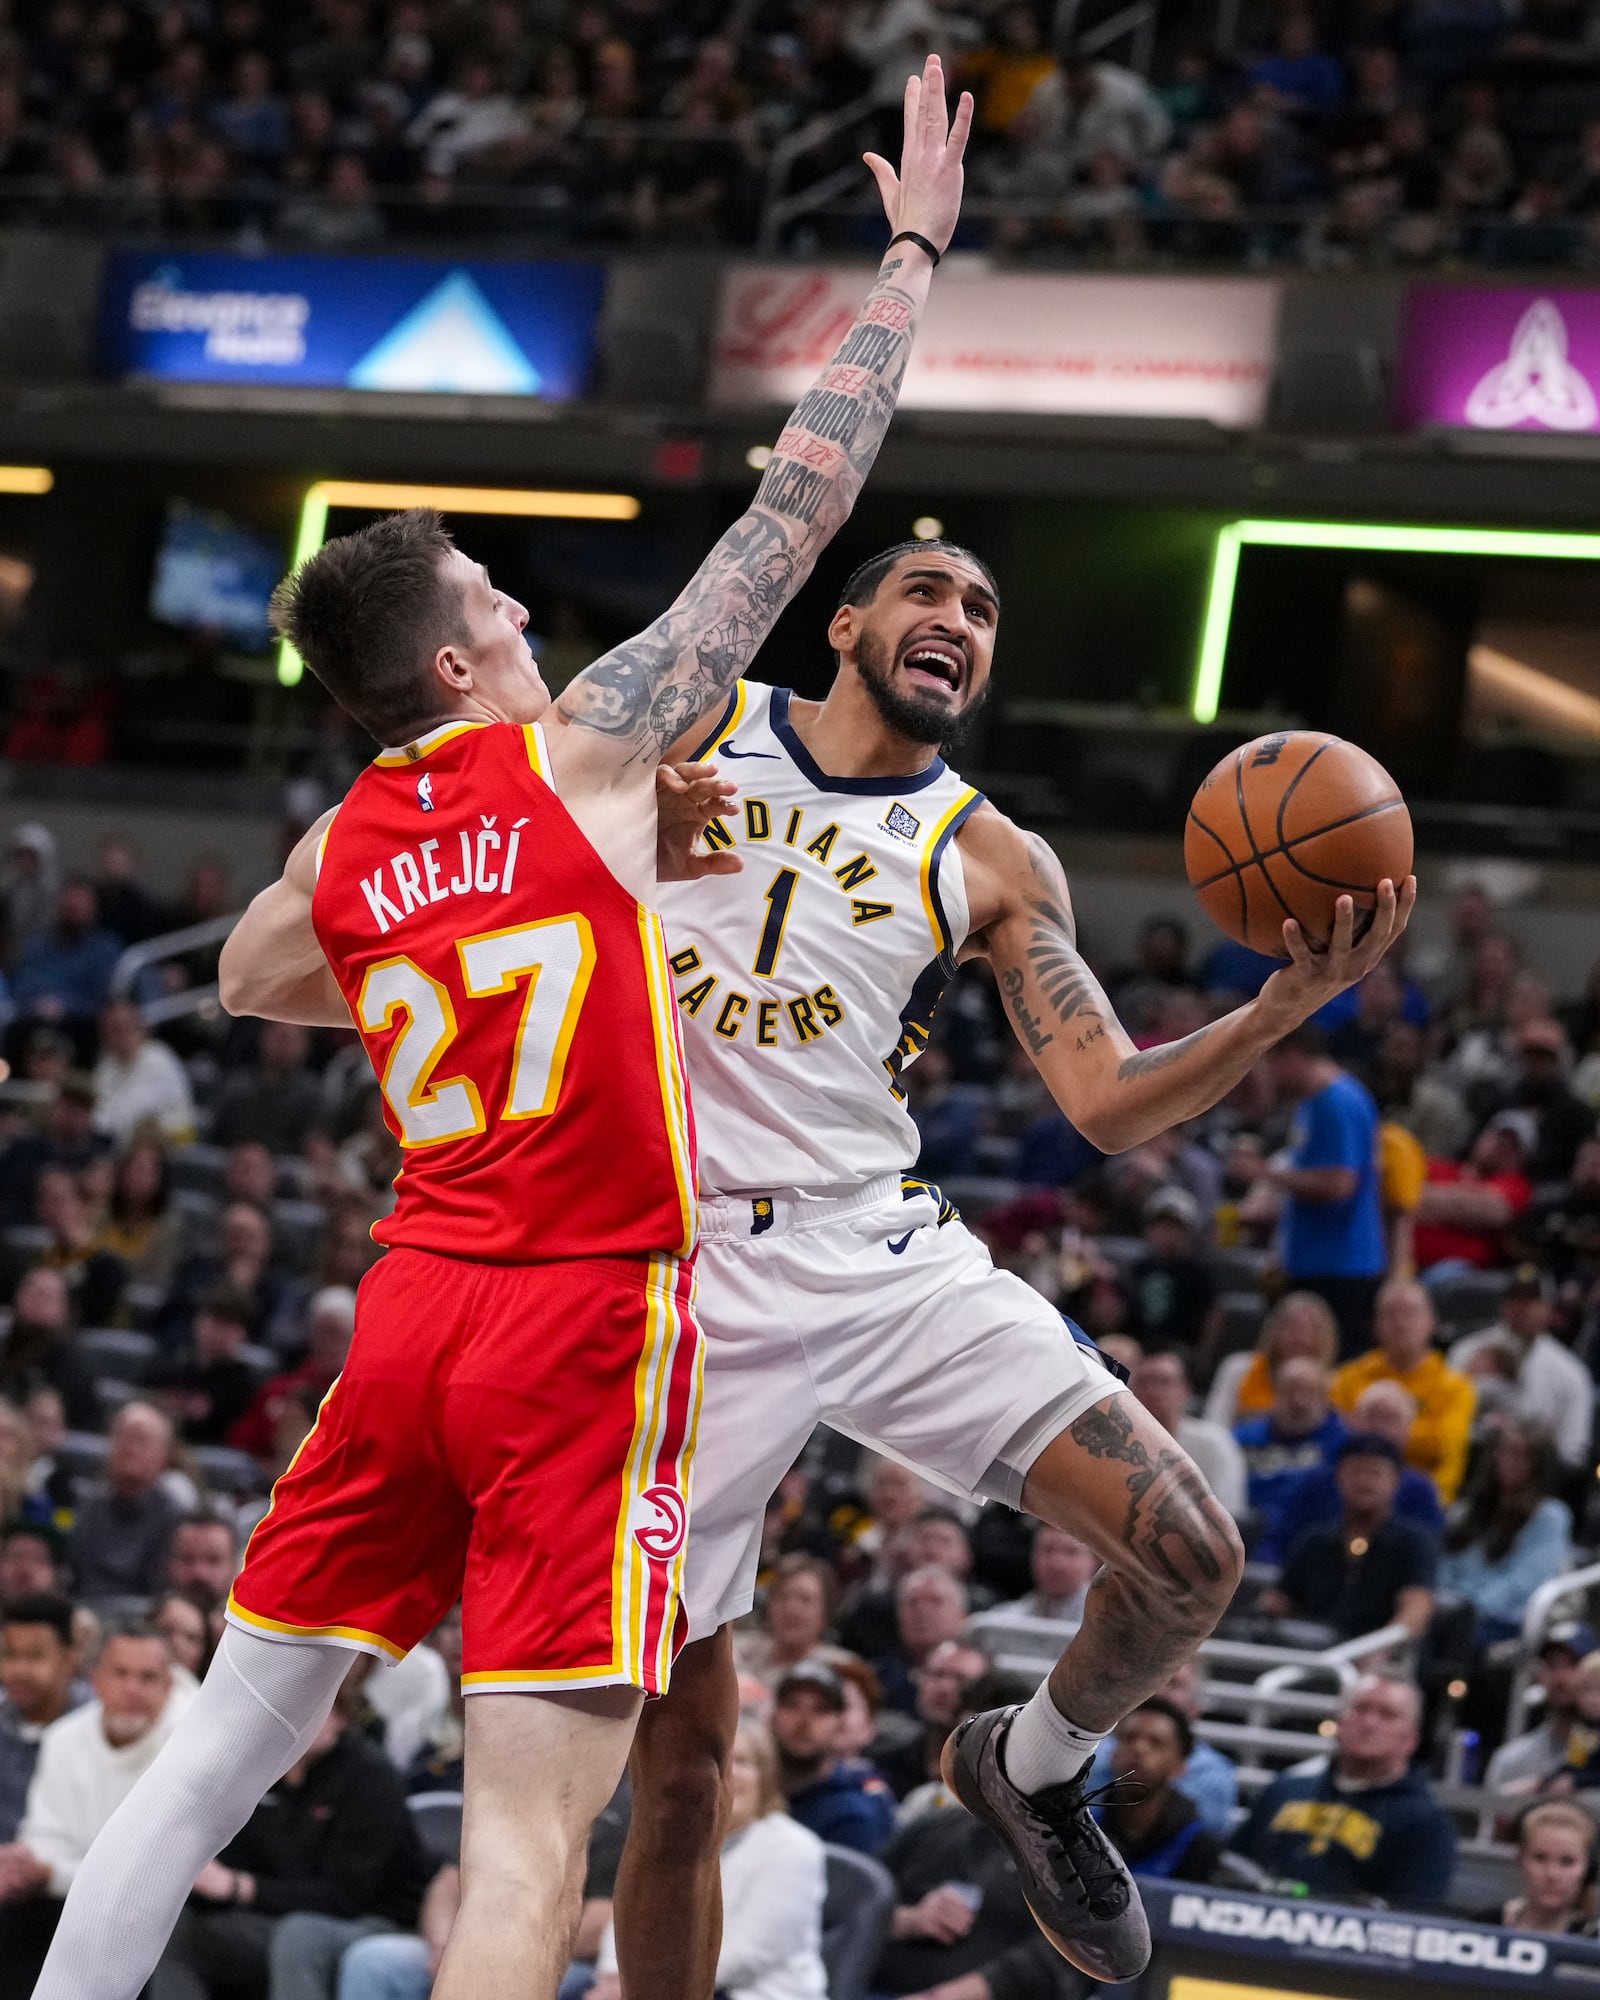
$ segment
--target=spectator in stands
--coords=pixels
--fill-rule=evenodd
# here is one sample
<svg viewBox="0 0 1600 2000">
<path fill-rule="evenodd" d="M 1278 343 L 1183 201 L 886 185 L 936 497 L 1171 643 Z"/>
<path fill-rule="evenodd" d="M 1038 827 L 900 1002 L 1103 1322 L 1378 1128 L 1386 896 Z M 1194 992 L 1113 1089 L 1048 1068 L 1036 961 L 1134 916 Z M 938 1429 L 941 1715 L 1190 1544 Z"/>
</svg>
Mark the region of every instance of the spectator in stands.
<svg viewBox="0 0 1600 2000">
<path fill-rule="evenodd" d="M 1577 1720 L 1576 1696 L 1579 1665 L 1597 1646 L 1592 1629 L 1575 1621 L 1562 1621 L 1549 1628 L 1537 1647 L 1532 1676 L 1545 1698 L 1537 1725 L 1500 1746 L 1490 1760 L 1483 1780 L 1490 1791 L 1532 1789 L 1565 1767 L 1572 1730 Z"/>
<path fill-rule="evenodd" d="M 1129 1385 L 1134 1395 L 1181 1445 L 1199 1467 L 1222 1505 L 1237 1519 L 1246 1509 L 1246 1477 L 1244 1460 L 1232 1436 L 1223 1427 L 1190 1415 L 1191 1390 L 1184 1356 L 1173 1348 L 1146 1351 L 1130 1372 Z"/>
<path fill-rule="evenodd" d="M 1331 1464 L 1306 1472 L 1283 1496 L 1279 1545 L 1287 1551 L 1309 1527 L 1337 1521 L 1342 1510 L 1335 1467 Z M 1417 1402 L 1395 1381 L 1376 1382 L 1358 1398 L 1347 1419 L 1351 1431 L 1385 1437 L 1403 1457 L 1416 1416 Z M 1446 1518 L 1435 1483 L 1425 1474 L 1407 1466 L 1403 1469 L 1395 1509 L 1397 1516 L 1418 1528 L 1437 1546 L 1442 1545 Z"/>
<path fill-rule="evenodd" d="M 1102 1809 L 1101 1820 L 1108 1838 L 1135 1875 L 1190 1882 L 1209 1882 L 1222 1852 L 1222 1840 L 1207 1828 L 1194 1803 L 1176 1786 L 1196 1743 L 1191 1722 L 1180 1707 L 1159 1695 L 1140 1702 L 1116 1728 L 1112 1758 L 1114 1768 L 1136 1791 L 1115 1790 Z"/>
<path fill-rule="evenodd" d="M 1279 1091 L 1298 1103 L 1289 1162 L 1271 1171 L 1284 1196 L 1282 1265 L 1295 1288 L 1316 1292 L 1327 1301 L 1339 1325 L 1342 1356 L 1359 1354 L 1370 1329 L 1374 1304 L 1387 1263 L 1387 1248 L 1376 1162 L 1378 1114 L 1369 1091 L 1330 1057 L 1322 1032 L 1308 1022 L 1281 1042 L 1270 1060 Z"/>
<path fill-rule="evenodd" d="M 88 1691 L 78 1679 L 79 1664 L 73 1636 L 71 1603 L 59 1595 L 44 1592 L 11 1596 L 0 1603 L 0 1853 L 17 1840 L 44 1730 L 87 1699 Z"/>
<path fill-rule="evenodd" d="M 888 1653 L 870 1662 L 883 1687 L 886 1706 L 908 1713 L 916 1713 L 916 1687 L 914 1675 L 939 1645 L 960 1635 L 968 1614 L 967 1588 L 948 1570 L 931 1565 L 912 1570 L 899 1584 L 896 1594 L 896 1642 Z"/>
<path fill-rule="evenodd" d="M 1357 1684 L 1339 1713 L 1335 1754 L 1319 1772 L 1278 1776 L 1260 1795 L 1233 1844 L 1279 1884 L 1292 1883 L 1318 1898 L 1378 1900 L 1400 1910 L 1426 1909 L 1444 1899 L 1455 1863 L 1455 1835 L 1452 1823 L 1433 1797 L 1426 1777 L 1410 1768 L 1421 1739 L 1421 1694 L 1411 1682 L 1370 1675 Z"/>
<path fill-rule="evenodd" d="M 1566 1179 L 1571 1172 L 1578 1147 L 1595 1133 L 1595 1113 L 1573 1094 L 1566 1081 L 1570 1053 L 1565 1032 L 1554 1019 L 1540 1018 L 1522 1023 L 1515 1035 L 1517 1070 L 1506 1094 L 1510 1107 L 1531 1111 L 1536 1126 L 1536 1142 L 1527 1161 L 1528 1177 L 1537 1184 Z"/>
<path fill-rule="evenodd" d="M 181 1247 L 181 1225 L 171 1199 L 171 1174 L 165 1149 L 149 1140 L 136 1140 L 116 1157 L 106 1216 L 95 1239 L 96 1247 L 120 1260 L 128 1285 L 163 1291 L 173 1280 Z"/>
<path fill-rule="evenodd" d="M 60 1559 L 58 1539 L 53 1528 L 43 1524 L 23 1523 L 0 1530 L 0 1605 L 24 1596 L 61 1594 L 64 1582 L 64 1567 Z"/>
<path fill-rule="evenodd" d="M 1585 1141 L 1576 1155 L 1570 1181 L 1536 1199 L 1519 1221 L 1513 1236 L 1519 1254 L 1531 1259 L 1559 1285 L 1600 1273 L 1600 1138 Z"/>
<path fill-rule="evenodd" d="M 39 1176 L 36 1197 L 36 1221 L 49 1235 L 43 1248 L 34 1253 L 40 1266 L 58 1272 L 68 1287 L 75 1319 L 84 1326 L 106 1325 L 114 1317 L 127 1276 L 120 1260 L 98 1246 L 98 1232 L 82 1191 L 81 1180 L 61 1169 L 51 1167 Z"/>
<path fill-rule="evenodd" d="M 820 1661 L 806 1661 L 788 1670 L 776 1685 L 770 1731 L 777 1750 L 782 1785 L 791 1815 L 824 1842 L 875 1855 L 895 1829 L 894 1796 L 885 1780 L 868 1761 L 841 1756 L 839 1744 L 848 1702 L 840 1676 Z"/>
<path fill-rule="evenodd" d="M 1265 1416 L 1272 1407 L 1274 1371 L 1289 1358 L 1307 1357 L 1330 1371 L 1338 1358 L 1339 1327 L 1326 1301 L 1314 1292 L 1294 1291 L 1277 1300 L 1266 1314 L 1254 1350 L 1224 1357 L 1217 1369 L 1203 1412 L 1208 1420 L 1231 1430 L 1240 1420 Z"/>
<path fill-rule="evenodd" d="M 1553 1289 L 1535 1264 L 1518 1265 L 1502 1298 L 1499 1318 L 1489 1327 L 1456 1341 L 1447 1352 L 1450 1367 L 1470 1374 L 1475 1356 L 1490 1345 L 1506 1344 L 1519 1357 L 1511 1405 L 1521 1416 L 1547 1427 L 1562 1465 L 1571 1471 L 1587 1473 L 1591 1469 L 1594 1383 L 1587 1368 L 1550 1330 L 1554 1319 Z"/>
<path fill-rule="evenodd" d="M 1476 1401 L 1472 1380 L 1450 1367 L 1433 1345 L 1436 1328 L 1435 1310 L 1426 1288 L 1413 1280 L 1393 1279 L 1379 1293 L 1375 1318 L 1376 1347 L 1338 1370 L 1332 1392 L 1334 1405 L 1348 1417 L 1362 1393 L 1376 1381 L 1396 1380 L 1416 1402 L 1417 1412 L 1406 1447 L 1406 1462 L 1431 1476 L 1446 1505 L 1457 1496 L 1465 1470 Z"/>
<path fill-rule="evenodd" d="M 276 1450 L 276 1422 L 280 1404 L 299 1395 L 319 1402 L 339 1375 L 347 1358 L 354 1325 L 355 1292 L 347 1287 L 328 1286 L 312 1295 L 307 1326 L 309 1345 L 306 1359 L 296 1367 L 269 1379 L 257 1392 L 253 1403 L 229 1432 L 228 1444 L 271 1464 Z"/>
<path fill-rule="evenodd" d="M 184 1594 L 203 1606 L 211 1625 L 213 1642 L 221 1636 L 223 1612 L 240 1559 L 239 1538 L 230 1522 L 217 1513 L 194 1513 L 178 1522 L 171 1541 L 165 1579 L 166 1589 Z"/>
<path fill-rule="evenodd" d="M 889 1936 L 868 1986 L 882 1995 L 979 1994 L 978 1979 L 992 2000 L 1020 2000 L 1059 1992 L 1060 1963 L 1031 1919 L 1004 1848 L 986 1826 L 963 1811 L 932 1810 L 906 1824 L 880 1857 L 895 1880 L 896 1902 Z M 963 1715 L 1016 1699 L 1028 1689 L 1010 1676 L 991 1674 L 969 1687 Z"/>
<path fill-rule="evenodd" d="M 171 1047 L 148 1034 L 140 1008 L 126 997 L 110 999 L 101 1010 L 99 1024 L 101 1054 L 93 1072 L 96 1126 L 124 1146 L 142 1127 L 169 1143 L 184 1143 L 195 1136 L 196 1112 L 186 1071 Z"/>
<path fill-rule="evenodd" d="M 1170 119 L 1150 85 L 1134 71 L 1073 52 L 1064 58 L 1056 72 L 1040 80 L 1022 118 L 1033 144 L 1060 157 L 1070 179 L 1083 172 L 1098 155 L 1109 153 L 1137 168 L 1148 168 L 1168 144 L 1172 130 Z"/>
<path fill-rule="evenodd" d="M 166 908 L 139 880 L 140 855 L 127 841 L 114 836 L 101 844 L 98 860 L 98 872 L 94 883 L 101 921 L 128 946 L 143 942 L 169 928 Z"/>
<path fill-rule="evenodd" d="M 1194 1196 L 1184 1188 L 1170 1184 L 1155 1191 L 1144 1204 L 1142 1217 L 1145 1252 L 1128 1271 L 1127 1282 L 1132 1308 L 1130 1331 L 1145 1344 L 1178 1345 L 1190 1350 L 1199 1343 L 1218 1291 L 1206 1259 L 1199 1252 L 1201 1209 Z"/>
<path fill-rule="evenodd" d="M 1257 61 L 1250 70 L 1249 80 L 1275 109 L 1290 117 L 1312 120 L 1326 117 L 1337 109 L 1347 92 L 1343 66 L 1318 48 L 1315 23 L 1310 14 L 1296 7 L 1284 14 L 1279 25 L 1277 53 Z"/>
<path fill-rule="evenodd" d="M 1600 1785 L 1600 1652 L 1591 1652 L 1580 1661 L 1574 1679 L 1574 1722 L 1568 1736 L 1566 1759 L 1561 1771 L 1547 1789 L 1566 1789 L 1593 1790 Z"/>
<path fill-rule="evenodd" d="M 68 1542 L 68 1560 L 81 1597 L 151 1597 L 161 1588 L 180 1511 L 161 1483 L 171 1458 L 173 1431 L 169 1417 L 148 1403 L 130 1402 L 118 1411 L 110 1427 L 103 1489 L 91 1493 L 80 1505 Z"/>
<path fill-rule="evenodd" d="M 269 1975 L 276 1993 L 330 1992 L 339 1957 L 349 1945 L 374 1932 L 415 1926 L 429 1872 L 398 1775 L 380 1749 L 350 1724 L 352 1703 L 343 1689 L 317 1737 L 265 1797 L 237 1836 L 203 1869 L 149 1986 L 151 2000 L 176 2000 L 195 1991 L 195 1982 L 261 1985 Z"/>
<path fill-rule="evenodd" d="M 156 1324 L 156 1333 L 170 1346 L 178 1345 L 189 1332 L 201 1299 L 224 1285 L 249 1300 L 251 1336 L 265 1334 L 283 1304 L 289 1287 L 274 1260 L 271 1224 L 261 1210 L 243 1201 L 233 1201 L 221 1212 L 216 1250 L 191 1254 L 180 1267 Z"/>
<path fill-rule="evenodd" d="M 965 1712 L 969 1686 L 989 1671 L 989 1661 L 981 1650 L 960 1638 L 951 1638 L 934 1647 L 913 1674 L 917 1731 L 873 1744 L 871 1758 L 897 1798 L 903 1801 L 920 1786 L 940 1781 L 939 1755 L 951 1729 Z"/>
<path fill-rule="evenodd" d="M 1341 1640 L 1352 1639 L 1398 1623 L 1420 1639 L 1432 1617 L 1438 1561 L 1437 1546 L 1394 1512 L 1403 1465 L 1398 1451 L 1388 1439 L 1356 1432 L 1341 1445 L 1334 1470 L 1343 1510 L 1339 1522 L 1306 1530 L 1289 1550 L 1278 1584 L 1262 1596 L 1260 1608 L 1269 1617 L 1292 1616 L 1330 1626 Z"/>
<path fill-rule="evenodd" d="M 310 1043 L 309 1031 L 294 1024 L 274 1022 L 262 1024 L 257 1061 L 251 1069 L 237 1073 L 223 1086 L 212 1118 L 212 1143 L 229 1147 L 246 1140 L 264 1144 L 274 1156 L 298 1153 L 309 1131 L 320 1124 L 322 1113 L 320 1089 L 307 1065 Z"/>
<path fill-rule="evenodd" d="M 70 1426 L 75 1429 L 94 1429 L 99 1423 L 99 1405 L 94 1390 L 92 1373 L 73 1345 L 74 1325 L 70 1295 L 62 1272 L 37 1265 L 23 1276 L 14 1293 L 10 1322 L 0 1343 L 0 1395 L 21 1404 L 43 1387 L 59 1393 Z"/>
<path fill-rule="evenodd" d="M 203 1679 L 214 1649 L 214 1641 L 207 1613 L 201 1603 L 188 1593 L 169 1590 L 157 1600 L 150 1613 L 149 1623 L 165 1642 L 175 1665 L 182 1668 L 198 1681 Z"/>
<path fill-rule="evenodd" d="M 1238 1797 L 1238 1775 L 1234 1760 L 1195 1734 L 1182 1771 L 1171 1779 L 1174 1788 L 1194 1804 L 1202 1824 L 1223 1843 L 1232 1828 Z M 1158 1694 L 1187 1718 L 1192 1730 L 1206 1712 L 1199 1663 L 1192 1661 L 1179 1668 Z M 1107 1738 L 1096 1752 L 1088 1782 L 1091 1788 L 1112 1782 L 1125 1767 L 1118 1761 L 1115 1738 Z"/>
<path fill-rule="evenodd" d="M 1027 1594 L 1002 1608 L 1022 1615 L 1076 1624 L 1081 1621 L 1087 1589 L 1100 1565 L 1094 1551 L 1077 1538 L 1046 1523 L 1038 1523 L 1033 1530 L 1029 1558 L 1033 1589 Z"/>
<path fill-rule="evenodd" d="M 1517 1861 L 1520 1891 L 1477 1917 L 1478 1921 L 1520 1930 L 1564 1934 L 1586 1934 L 1592 1929 L 1595 1909 L 1596 1852 L 1600 1829 L 1592 1815 L 1574 1800 L 1552 1800 L 1532 1806 L 1522 1813 L 1517 1824 Z"/>
<path fill-rule="evenodd" d="M 70 1070 L 61 1077 L 41 1130 L 23 1132 L 0 1153 L 0 1226 L 25 1224 L 33 1221 L 39 1175 L 57 1167 L 75 1175 L 111 1149 L 110 1137 L 93 1129 L 95 1094 L 91 1079 Z"/>
<path fill-rule="evenodd" d="M 68 1888 L 95 1837 L 157 1755 L 195 1692 L 190 1677 L 176 1675 L 164 1641 L 146 1625 L 115 1626 L 104 1637 L 90 1682 L 94 1700 L 51 1723 L 42 1738 L 22 1824 L 15 1842 L 0 1850 L 0 1960 L 19 1994 L 29 1992 L 52 1938 Z"/>
<path fill-rule="evenodd" d="M 714 1987 L 729 2000 L 825 2000 L 827 1985 L 821 1954 L 821 1921 L 826 1892 L 826 1868 L 822 1842 L 785 1810 L 777 1753 L 768 1732 L 747 1718 L 739 1724 L 727 1775 L 725 1829 L 720 1866 L 724 1922 Z M 621 2000 L 613 1937 L 608 1931 L 599 1953 L 591 2000 Z"/>
<path fill-rule="evenodd" d="M 1293 1358 L 1280 1363 L 1274 1378 L 1274 1400 L 1269 1414 L 1239 1423 L 1233 1433 L 1246 1464 L 1248 1508 L 1260 1524 L 1251 1550 L 1255 1560 L 1281 1562 L 1287 1546 L 1283 1539 L 1286 1510 L 1291 1495 L 1306 1473 L 1330 1466 L 1349 1432 L 1343 1418 L 1330 1406 L 1331 1377 L 1327 1368 L 1311 1358 Z"/>
<path fill-rule="evenodd" d="M 1496 1268 L 1504 1262 L 1506 1235 L 1532 1199 L 1532 1184 L 1523 1170 L 1537 1143 L 1532 1113 L 1510 1109 L 1496 1114 L 1479 1134 L 1466 1161 L 1431 1158 L 1414 1222 L 1413 1242 L 1417 1268 L 1435 1279 L 1468 1270 Z"/>
<path fill-rule="evenodd" d="M 1528 1420 L 1512 1417 L 1501 1419 L 1463 1498 L 1451 1515 L 1439 1577 L 1440 1587 L 1470 1601 L 1478 1615 L 1476 1641 L 1479 1648 L 1520 1635 L 1524 1613 L 1533 1592 L 1572 1565 L 1572 1516 L 1564 1503 L 1550 1495 L 1558 1464 L 1549 1432 Z"/>
<path fill-rule="evenodd" d="M 26 940 L 11 976 L 12 994 L 20 1017 L 60 1023 L 77 1041 L 84 1036 L 109 994 L 112 976 L 123 946 L 114 934 L 100 925 L 98 903 L 93 884 L 84 877 L 71 877 L 62 885 L 51 924 Z"/>
<path fill-rule="evenodd" d="M 740 1672 L 754 1675 L 772 1688 L 793 1667 L 809 1659 L 843 1658 L 840 1649 L 825 1644 L 836 1610 L 837 1582 L 832 1568 L 818 1558 L 798 1553 L 781 1556 L 761 1611 L 761 1630 L 736 1635 L 736 1660 Z"/>
<path fill-rule="evenodd" d="M 36 933 L 46 929 L 56 905 L 60 880 L 56 838 L 42 823 L 28 821 L 18 825 L 9 833 L 4 860 L 0 865 L 0 909 L 4 916 L 3 943 L 8 964 L 19 948 Z"/>
<path fill-rule="evenodd" d="M 230 1286 L 219 1286 L 203 1297 L 195 1316 L 190 1343 L 151 1374 L 147 1379 L 156 1399 L 172 1418 L 184 1443 L 192 1445 L 220 1445 L 251 1406 L 258 1386 L 258 1374 L 242 1356 L 249 1339 L 252 1310 L 250 1298 Z"/>
</svg>

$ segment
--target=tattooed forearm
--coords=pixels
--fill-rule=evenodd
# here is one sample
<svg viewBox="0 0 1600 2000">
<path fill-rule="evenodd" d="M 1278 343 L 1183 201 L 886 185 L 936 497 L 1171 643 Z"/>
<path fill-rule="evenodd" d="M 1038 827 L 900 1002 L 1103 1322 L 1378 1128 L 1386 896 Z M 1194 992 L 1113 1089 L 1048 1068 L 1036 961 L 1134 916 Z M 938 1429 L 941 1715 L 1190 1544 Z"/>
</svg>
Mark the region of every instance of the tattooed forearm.
<svg viewBox="0 0 1600 2000">
<path fill-rule="evenodd" d="M 803 584 L 821 551 L 847 518 L 886 434 L 904 377 L 928 273 L 907 273 L 903 257 L 886 263 L 872 292 L 828 367 L 785 424 L 751 507 L 725 534 L 670 610 L 650 628 L 593 664 L 570 685 L 556 705 L 562 720 L 614 737 L 639 756 L 655 757 L 714 710 L 747 667 L 784 608 Z"/>
<path fill-rule="evenodd" d="M 1122 1082 L 1157 1071 L 1178 1060 L 1209 1036 L 1217 1024 L 1209 1023 L 1184 1038 L 1133 1054 L 1122 1061 L 1118 1070 L 1118 1080 Z"/>
</svg>

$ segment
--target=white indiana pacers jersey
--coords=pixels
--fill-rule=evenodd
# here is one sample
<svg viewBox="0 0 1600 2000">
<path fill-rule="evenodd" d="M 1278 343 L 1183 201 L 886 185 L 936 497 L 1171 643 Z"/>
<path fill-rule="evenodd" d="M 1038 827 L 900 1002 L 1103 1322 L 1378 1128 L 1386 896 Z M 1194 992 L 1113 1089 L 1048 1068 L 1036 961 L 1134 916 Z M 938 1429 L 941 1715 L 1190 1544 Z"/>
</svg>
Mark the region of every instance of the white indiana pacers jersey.
<svg viewBox="0 0 1600 2000">
<path fill-rule="evenodd" d="M 659 896 L 687 1050 L 704 1190 L 728 1194 L 838 1186 L 909 1168 L 920 1148 L 898 1076 L 926 1045 L 932 1014 L 968 930 L 968 905 L 954 834 L 982 797 L 939 761 L 906 778 L 833 778 L 816 765 L 789 722 L 790 692 L 741 681 L 716 729 L 695 754 L 715 759 L 740 789 L 735 808 L 707 828 L 707 841 L 742 856 L 742 873 L 660 885 Z"/>
</svg>

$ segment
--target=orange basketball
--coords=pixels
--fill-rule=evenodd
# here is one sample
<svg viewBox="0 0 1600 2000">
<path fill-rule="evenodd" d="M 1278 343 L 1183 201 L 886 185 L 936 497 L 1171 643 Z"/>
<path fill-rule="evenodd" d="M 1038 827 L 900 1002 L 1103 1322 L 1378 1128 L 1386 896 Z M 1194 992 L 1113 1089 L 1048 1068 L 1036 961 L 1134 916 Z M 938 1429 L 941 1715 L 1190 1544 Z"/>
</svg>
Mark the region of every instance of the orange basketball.
<svg viewBox="0 0 1600 2000">
<path fill-rule="evenodd" d="M 1298 730 L 1263 736 L 1228 754 L 1202 782 L 1191 807 L 1185 829 L 1185 862 L 1189 880 L 1212 922 L 1234 939 L 1261 953 L 1283 957 L 1282 924 L 1293 916 L 1313 945 L 1326 945 L 1332 935 L 1337 897 L 1347 893 L 1354 899 L 1358 939 L 1371 922 L 1379 882 L 1388 877 L 1399 888 L 1413 867 L 1413 831 L 1408 809 L 1393 779 L 1376 760 L 1356 745 L 1330 735 Z"/>
</svg>

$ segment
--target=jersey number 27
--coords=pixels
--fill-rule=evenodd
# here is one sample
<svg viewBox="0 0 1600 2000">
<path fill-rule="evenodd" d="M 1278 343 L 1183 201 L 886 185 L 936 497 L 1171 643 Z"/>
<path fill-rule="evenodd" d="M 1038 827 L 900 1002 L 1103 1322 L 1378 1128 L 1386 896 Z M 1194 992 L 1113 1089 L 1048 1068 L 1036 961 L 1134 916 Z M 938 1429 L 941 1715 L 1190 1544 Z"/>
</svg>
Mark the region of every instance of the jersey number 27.
<svg viewBox="0 0 1600 2000">
<path fill-rule="evenodd" d="M 459 940 L 456 946 L 465 991 L 473 1001 L 508 994 L 524 979 L 529 985 L 517 1032 L 509 1088 L 498 1117 L 517 1120 L 548 1116 L 558 1102 L 566 1059 L 593 971 L 595 951 L 589 922 L 579 913 Z M 356 1014 L 365 1034 L 386 1033 L 402 1013 L 406 1019 L 384 1065 L 381 1086 L 406 1148 L 430 1147 L 483 1133 L 488 1123 L 477 1084 L 465 1075 L 434 1082 L 434 1073 L 459 1031 L 449 991 L 413 960 L 402 955 L 370 966 L 362 983 Z"/>
</svg>

